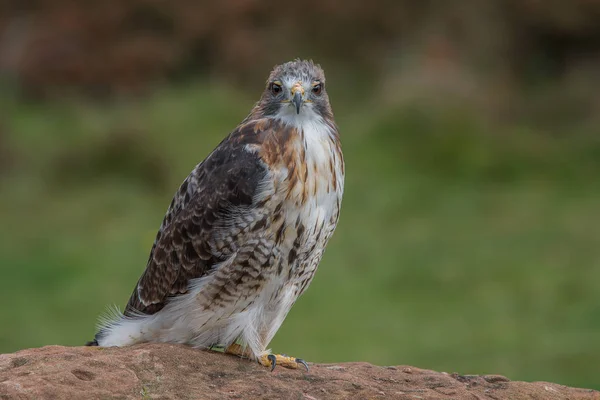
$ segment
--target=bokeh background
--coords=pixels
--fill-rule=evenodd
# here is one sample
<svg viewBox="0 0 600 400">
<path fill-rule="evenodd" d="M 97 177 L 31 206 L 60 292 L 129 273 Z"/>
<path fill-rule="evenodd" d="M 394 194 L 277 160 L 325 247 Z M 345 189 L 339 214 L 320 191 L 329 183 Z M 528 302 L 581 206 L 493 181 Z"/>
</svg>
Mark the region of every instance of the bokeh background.
<svg viewBox="0 0 600 400">
<path fill-rule="evenodd" d="M 316 362 L 367 361 L 382 365 L 404 364 L 464 374 L 496 373 L 523 380 L 544 380 L 600 390 L 600 2 L 585 0 L 412 1 L 306 0 L 299 2 L 262 1 L 50 0 L 3 0 L 0 9 L 0 353 L 49 344 L 80 345 L 93 337 L 96 319 L 111 303 L 123 307 L 145 265 L 155 233 L 179 183 L 248 112 L 259 96 L 272 65 L 298 57 L 315 59 L 326 69 L 330 96 L 341 132 L 347 167 L 346 190 L 340 223 L 310 289 L 295 306 L 272 344 L 272 349 Z"/>
</svg>

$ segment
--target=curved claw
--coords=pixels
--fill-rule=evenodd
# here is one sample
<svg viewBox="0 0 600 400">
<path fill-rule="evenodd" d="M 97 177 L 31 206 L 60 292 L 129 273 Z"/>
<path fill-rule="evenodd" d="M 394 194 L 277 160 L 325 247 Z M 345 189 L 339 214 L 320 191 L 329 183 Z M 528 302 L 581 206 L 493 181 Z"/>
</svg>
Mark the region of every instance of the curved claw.
<svg viewBox="0 0 600 400">
<path fill-rule="evenodd" d="M 276 365 L 276 356 L 272 354 L 269 354 L 267 357 L 268 359 L 271 363 L 271 372 L 275 369 Z"/>
<path fill-rule="evenodd" d="M 304 366 L 306 370 L 306 372 L 309 372 L 309 367 L 307 363 L 302 359 L 298 358 L 295 359 L 296 363 L 300 364 Z"/>
</svg>

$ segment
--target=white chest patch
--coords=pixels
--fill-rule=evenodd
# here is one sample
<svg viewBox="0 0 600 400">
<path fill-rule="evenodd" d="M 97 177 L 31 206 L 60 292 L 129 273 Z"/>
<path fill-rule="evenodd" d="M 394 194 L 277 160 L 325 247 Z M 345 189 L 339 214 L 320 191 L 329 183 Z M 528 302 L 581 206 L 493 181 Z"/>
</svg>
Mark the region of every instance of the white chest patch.
<svg viewBox="0 0 600 400">
<path fill-rule="evenodd" d="M 301 258 L 300 262 L 312 264 L 313 254 L 316 265 L 319 261 L 323 251 L 337 224 L 343 191 L 344 180 L 343 169 L 343 160 L 331 126 L 310 110 L 304 114 L 286 114 L 282 120 L 296 128 L 301 134 L 296 145 L 304 149 L 296 154 L 304 154 L 304 160 L 299 159 L 295 162 L 305 163 L 307 171 L 305 180 L 301 180 L 292 190 L 292 195 L 285 208 L 286 212 L 285 216 L 286 224 L 292 229 L 296 229 L 298 220 L 304 226 L 304 234 L 299 248 L 294 249 Z M 290 236 L 290 240 L 296 238 L 295 234 Z"/>
</svg>

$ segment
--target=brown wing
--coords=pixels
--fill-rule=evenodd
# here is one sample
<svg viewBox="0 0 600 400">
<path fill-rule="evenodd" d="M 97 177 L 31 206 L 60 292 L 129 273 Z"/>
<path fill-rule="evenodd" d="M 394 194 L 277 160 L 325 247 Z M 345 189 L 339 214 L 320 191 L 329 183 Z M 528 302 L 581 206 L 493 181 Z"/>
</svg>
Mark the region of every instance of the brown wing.
<svg viewBox="0 0 600 400">
<path fill-rule="evenodd" d="M 174 296 L 187 292 L 190 279 L 199 278 L 211 273 L 214 265 L 225 260 L 235 249 L 227 246 L 219 248 L 215 244 L 215 238 L 219 237 L 221 241 L 236 232 L 235 227 L 223 222 L 227 215 L 254 207 L 253 198 L 260 184 L 266 177 L 268 171 L 266 165 L 256 152 L 250 152 L 245 149 L 247 144 L 259 144 L 264 136 L 270 134 L 271 124 L 258 121 L 244 124 L 230 135 L 200 164 L 192 172 L 183 183 L 174 198 L 165 217 L 152 248 L 146 269 L 139 281 L 125 309 L 125 315 L 152 314 L 163 308 L 169 296 Z"/>
</svg>

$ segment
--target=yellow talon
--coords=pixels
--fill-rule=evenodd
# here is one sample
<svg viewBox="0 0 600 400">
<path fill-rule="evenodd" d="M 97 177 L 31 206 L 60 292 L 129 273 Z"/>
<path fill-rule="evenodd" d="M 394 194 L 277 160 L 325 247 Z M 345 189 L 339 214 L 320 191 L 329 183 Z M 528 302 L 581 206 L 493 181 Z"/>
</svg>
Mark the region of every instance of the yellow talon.
<svg viewBox="0 0 600 400">
<path fill-rule="evenodd" d="M 297 369 L 301 365 L 305 367 L 308 373 L 309 368 L 307 363 L 303 360 L 298 358 L 290 357 L 283 355 L 279 355 L 267 354 L 267 355 L 260 356 L 258 360 L 260 364 L 271 369 L 272 372 L 276 366 L 282 366 L 289 369 Z"/>
</svg>

